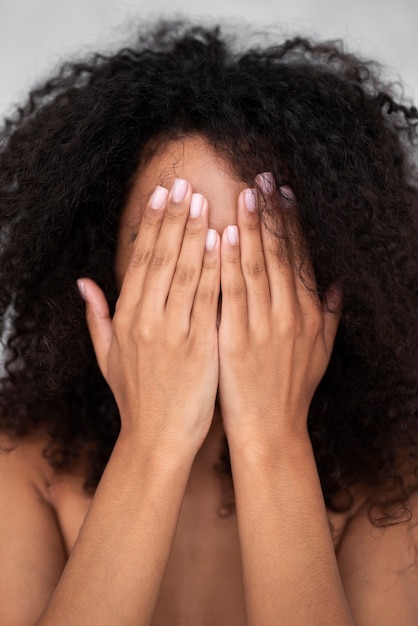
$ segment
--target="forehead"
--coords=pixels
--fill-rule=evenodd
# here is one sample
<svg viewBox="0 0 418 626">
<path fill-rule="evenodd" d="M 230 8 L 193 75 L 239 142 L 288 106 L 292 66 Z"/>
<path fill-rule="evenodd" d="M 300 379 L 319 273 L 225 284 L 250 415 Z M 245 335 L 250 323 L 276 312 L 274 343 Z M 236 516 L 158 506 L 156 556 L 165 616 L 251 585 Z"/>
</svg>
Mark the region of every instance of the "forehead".
<svg viewBox="0 0 418 626">
<path fill-rule="evenodd" d="M 227 225 L 236 223 L 236 210 L 238 195 L 247 185 L 237 177 L 231 165 L 225 158 L 218 154 L 208 141 L 198 135 L 170 141 L 159 147 L 147 161 L 139 167 L 134 184 L 123 213 L 121 226 L 130 224 L 134 227 L 138 225 L 141 213 L 157 184 L 169 189 L 176 177 L 186 179 L 192 185 L 193 191 L 203 194 L 209 202 L 209 225 L 221 233 Z"/>
</svg>

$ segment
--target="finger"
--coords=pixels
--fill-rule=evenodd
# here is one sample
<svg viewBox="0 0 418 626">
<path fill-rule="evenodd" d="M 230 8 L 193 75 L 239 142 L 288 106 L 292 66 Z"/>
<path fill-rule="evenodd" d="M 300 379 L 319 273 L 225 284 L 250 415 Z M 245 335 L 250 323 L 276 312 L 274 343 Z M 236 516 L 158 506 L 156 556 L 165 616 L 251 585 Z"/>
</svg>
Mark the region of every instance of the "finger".
<svg viewBox="0 0 418 626">
<path fill-rule="evenodd" d="M 180 252 L 174 273 L 166 306 L 166 312 L 168 323 L 171 321 L 182 325 L 188 333 L 193 304 L 201 275 L 208 225 L 208 204 L 203 195 L 195 193 L 191 198 L 189 216 L 185 229 Z"/>
<path fill-rule="evenodd" d="M 294 264 L 291 247 L 289 241 L 288 225 L 287 215 L 282 212 L 286 209 L 279 194 L 274 191 L 274 180 L 270 172 L 266 172 L 255 177 L 256 183 L 259 188 L 258 202 L 262 209 L 260 230 L 270 291 L 270 298 L 272 310 L 278 312 L 282 315 L 286 310 L 292 315 L 296 301 L 296 293 Z"/>
<path fill-rule="evenodd" d="M 330 355 L 332 351 L 341 315 L 342 299 L 341 289 L 336 285 L 331 285 L 327 291 L 323 300 L 322 306 L 324 325 L 324 339 L 327 352 Z"/>
<path fill-rule="evenodd" d="M 279 193 L 283 215 L 288 217 L 286 227 L 288 235 L 287 242 L 288 240 L 289 259 L 291 259 L 296 273 L 297 279 L 295 283 L 299 296 L 305 299 L 307 295 L 317 297 L 317 287 L 309 250 L 300 227 L 296 196 L 291 187 L 286 185 L 279 188 Z"/>
<path fill-rule="evenodd" d="M 239 339 L 247 331 L 248 321 L 247 295 L 245 282 L 241 267 L 241 263 L 239 239 L 239 231 L 237 225 L 230 225 L 224 230 L 221 241 L 221 276 L 222 308 L 220 326 L 220 331 L 224 336 L 228 337 L 232 340 Z"/>
<path fill-rule="evenodd" d="M 217 317 L 220 288 L 221 260 L 220 262 L 220 238 L 218 233 L 213 229 L 208 229 L 205 241 L 205 248 L 203 256 L 201 272 L 195 294 L 191 316 L 190 327 L 198 328 L 205 332 L 210 329 L 216 330 Z"/>
<path fill-rule="evenodd" d="M 110 317 L 109 308 L 104 293 L 95 282 L 87 278 L 78 279 L 77 283 L 80 293 L 86 303 L 86 318 L 89 331 L 99 366 L 101 371 L 105 378 L 107 373 L 107 358 L 113 334 L 112 325 L 112 321 Z"/>
<path fill-rule="evenodd" d="M 161 226 L 169 191 L 163 187 L 157 185 L 146 206 L 142 215 L 130 262 L 124 277 L 118 303 L 118 307 L 123 306 L 126 311 L 137 306 L 142 294 L 144 282 L 148 269 L 148 265 L 150 261 Z"/>
<path fill-rule="evenodd" d="M 255 189 L 245 189 L 238 198 L 238 205 L 237 218 L 240 238 L 241 266 L 246 288 L 249 326 L 253 328 L 265 328 L 270 314 L 270 293 L 269 282 L 266 267 L 262 240 L 261 236 L 259 214 L 257 208 L 257 194 Z"/>
<path fill-rule="evenodd" d="M 186 222 L 188 221 L 192 191 L 191 186 L 185 179 L 175 179 L 169 194 L 160 230 L 154 246 L 148 266 L 143 288 L 141 306 L 144 312 L 157 315 L 164 312 L 183 240 Z"/>
<path fill-rule="evenodd" d="M 288 293 L 293 293 L 293 306 L 297 303 L 301 311 L 305 315 L 314 308 L 320 310 L 320 304 L 317 292 L 316 282 L 309 251 L 300 228 L 296 197 L 292 189 L 287 185 L 279 188 L 278 194 L 265 194 L 267 205 L 267 221 L 269 215 L 275 214 L 276 230 L 277 231 L 277 224 L 280 230 L 278 239 L 279 243 L 275 245 L 279 253 L 274 254 L 274 245 L 273 240 L 275 236 L 268 227 L 264 229 L 264 242 L 267 250 L 266 255 L 266 263 L 269 275 L 273 277 L 271 284 L 273 306 L 278 307 L 283 294 L 283 289 L 287 288 Z M 259 176 L 265 177 L 270 173 L 265 173 Z M 280 269 L 279 276 L 276 269 L 278 265 Z M 269 190 L 274 186 L 270 184 Z"/>
</svg>

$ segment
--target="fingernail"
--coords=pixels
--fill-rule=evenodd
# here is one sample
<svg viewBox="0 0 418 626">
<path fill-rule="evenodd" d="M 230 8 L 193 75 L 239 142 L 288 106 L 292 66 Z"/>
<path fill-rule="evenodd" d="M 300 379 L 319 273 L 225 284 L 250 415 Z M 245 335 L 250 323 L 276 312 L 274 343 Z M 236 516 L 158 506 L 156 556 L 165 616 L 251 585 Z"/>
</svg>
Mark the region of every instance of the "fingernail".
<svg viewBox="0 0 418 626">
<path fill-rule="evenodd" d="M 256 176 L 255 180 L 257 184 L 265 195 L 272 195 L 275 189 L 275 183 L 273 175 L 271 172 L 263 172 Z"/>
<path fill-rule="evenodd" d="M 206 250 L 210 251 L 214 249 L 216 245 L 217 239 L 217 231 L 214 229 L 208 229 L 207 235 L 206 238 Z"/>
<path fill-rule="evenodd" d="M 295 200 L 295 195 L 292 189 L 289 185 L 284 185 L 279 188 L 279 192 L 281 197 L 285 200 L 289 202 L 291 202 Z"/>
<path fill-rule="evenodd" d="M 326 293 L 326 302 L 328 309 L 332 310 L 337 311 L 341 309 L 342 297 L 341 289 L 336 285 L 332 284 L 328 289 Z"/>
<path fill-rule="evenodd" d="M 204 199 L 202 194 L 194 193 L 193 193 L 191 198 L 190 209 L 190 217 L 194 218 L 198 217 L 201 213 L 202 212 Z"/>
<path fill-rule="evenodd" d="M 82 298 L 86 301 L 85 285 L 82 279 L 79 279 L 76 281 L 78 289 Z"/>
<path fill-rule="evenodd" d="M 187 192 L 188 184 L 186 180 L 182 179 L 176 178 L 173 185 L 172 192 L 172 198 L 175 203 L 179 203 L 183 202 Z"/>
<path fill-rule="evenodd" d="M 229 225 L 227 228 L 227 237 L 229 244 L 233 245 L 237 245 L 239 240 L 238 226 L 234 225 Z"/>
<path fill-rule="evenodd" d="M 246 209 L 250 212 L 255 212 L 256 210 L 256 193 L 254 189 L 244 189 L 244 202 Z"/>
<path fill-rule="evenodd" d="M 164 205 L 167 199 L 168 194 L 168 190 L 161 186 L 157 186 L 151 196 L 150 201 L 150 207 L 155 210 L 161 209 Z"/>
</svg>

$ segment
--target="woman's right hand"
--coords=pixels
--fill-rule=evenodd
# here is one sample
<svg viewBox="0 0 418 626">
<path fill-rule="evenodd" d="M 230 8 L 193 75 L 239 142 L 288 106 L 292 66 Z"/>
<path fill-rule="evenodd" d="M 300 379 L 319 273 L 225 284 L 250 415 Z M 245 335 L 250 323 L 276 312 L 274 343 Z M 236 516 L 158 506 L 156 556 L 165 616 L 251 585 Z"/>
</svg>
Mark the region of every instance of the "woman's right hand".
<svg viewBox="0 0 418 626">
<path fill-rule="evenodd" d="M 134 440 L 147 449 L 160 446 L 173 450 L 190 445 L 190 452 L 196 453 L 208 432 L 212 419 L 218 383 L 217 311 L 220 281 L 220 236 L 208 227 L 208 202 L 199 194 L 193 194 L 189 183 L 177 178 L 170 192 L 161 186 L 156 188 L 143 212 L 129 265 L 126 271 L 113 319 L 111 319 L 105 296 L 97 284 L 85 277 L 77 283 L 86 302 L 87 322 L 99 366 L 115 397 L 121 415 L 121 435 Z"/>
</svg>

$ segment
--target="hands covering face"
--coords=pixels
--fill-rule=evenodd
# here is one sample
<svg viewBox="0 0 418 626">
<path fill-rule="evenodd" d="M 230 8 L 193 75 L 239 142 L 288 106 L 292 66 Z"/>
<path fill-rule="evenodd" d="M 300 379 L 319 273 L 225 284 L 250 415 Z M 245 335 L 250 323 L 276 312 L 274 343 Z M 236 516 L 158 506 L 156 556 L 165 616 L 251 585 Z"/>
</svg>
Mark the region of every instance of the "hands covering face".
<svg viewBox="0 0 418 626">
<path fill-rule="evenodd" d="M 255 190 L 247 189 L 239 196 L 237 218 L 238 228 L 229 226 L 222 238 L 221 257 L 222 313 L 219 331 L 219 360 L 220 364 L 219 389 L 224 424 L 230 445 L 235 444 L 241 449 L 249 446 L 263 450 L 287 444 L 290 437 L 306 434 L 308 409 L 314 393 L 328 365 L 340 317 L 318 299 L 313 270 L 294 216 L 287 220 L 283 219 L 295 201 L 292 189 L 283 186 L 276 195 L 268 174 L 262 174 L 255 179 L 264 190 L 264 200 L 276 207 L 274 225 L 261 220 L 257 207 L 259 196 Z M 332 300 L 332 310 L 339 309 L 339 293 L 333 288 L 326 297 L 327 304 Z M 230 237 L 231 228 L 234 236 Z"/>
<path fill-rule="evenodd" d="M 302 241 L 294 223 L 291 238 L 274 236 L 258 212 L 259 190 L 246 188 L 238 197 L 237 224 L 228 226 L 221 235 L 208 227 L 209 202 L 200 194 L 194 193 L 188 181 L 176 179 L 170 191 L 157 186 L 144 210 L 130 263 L 125 275 L 113 320 L 103 293 L 91 279 L 83 279 L 78 283 L 87 304 L 87 320 L 99 367 L 113 392 L 120 411 L 123 432 L 138 438 L 142 446 L 161 446 L 174 450 L 179 446 L 196 452 L 209 430 L 218 389 L 223 422 L 230 445 L 264 447 L 282 445 L 290 435 L 306 432 L 306 419 L 312 396 L 328 365 L 338 324 L 338 316 L 322 305 L 317 295 L 312 268 L 305 269 L 302 280 L 297 268 L 301 267 L 300 246 L 291 246 L 288 241 Z M 275 228 L 280 225 L 280 215 L 295 200 L 289 188 L 274 193 L 269 176 L 261 175 L 256 180 L 264 190 L 263 198 L 277 206 Z M 222 300 L 219 328 L 217 322 L 220 291 Z"/>
</svg>

